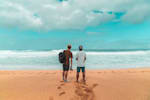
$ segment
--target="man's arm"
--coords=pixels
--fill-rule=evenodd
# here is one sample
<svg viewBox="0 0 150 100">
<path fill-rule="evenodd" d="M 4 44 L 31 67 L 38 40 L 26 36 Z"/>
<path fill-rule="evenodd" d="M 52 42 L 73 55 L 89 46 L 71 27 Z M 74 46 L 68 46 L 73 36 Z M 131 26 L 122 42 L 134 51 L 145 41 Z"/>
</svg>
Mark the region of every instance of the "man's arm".
<svg viewBox="0 0 150 100">
<path fill-rule="evenodd" d="M 84 57 L 84 63 L 86 60 L 86 53 Z"/>
<path fill-rule="evenodd" d="M 71 58 L 71 63 L 70 70 L 74 70 L 72 68 L 72 56 Z"/>
<path fill-rule="evenodd" d="M 78 60 L 78 58 L 75 59 Z"/>
<path fill-rule="evenodd" d="M 86 61 L 86 57 L 85 56 L 84 61 Z"/>
<path fill-rule="evenodd" d="M 71 68 L 72 66 L 72 56 L 71 58 Z"/>
<path fill-rule="evenodd" d="M 72 68 L 72 59 L 73 57 L 71 52 L 71 63 L 70 70 L 74 70 Z"/>
<path fill-rule="evenodd" d="M 78 52 L 76 55 L 76 60 L 78 60 Z"/>
</svg>

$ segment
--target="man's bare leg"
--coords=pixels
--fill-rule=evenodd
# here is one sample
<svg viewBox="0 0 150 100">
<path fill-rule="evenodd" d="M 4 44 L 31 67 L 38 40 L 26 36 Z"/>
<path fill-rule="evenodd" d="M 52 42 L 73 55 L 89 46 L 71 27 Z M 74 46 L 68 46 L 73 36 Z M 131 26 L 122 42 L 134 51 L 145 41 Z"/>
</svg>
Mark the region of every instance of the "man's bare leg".
<svg viewBox="0 0 150 100">
<path fill-rule="evenodd" d="M 82 72 L 83 78 L 84 83 L 86 81 L 85 78 L 85 72 Z"/>
<path fill-rule="evenodd" d="M 65 78 L 65 71 L 63 71 L 62 75 L 63 81 Z"/>
<path fill-rule="evenodd" d="M 76 79 L 77 83 L 78 82 L 79 76 L 79 72 L 77 72 Z"/>
<path fill-rule="evenodd" d="M 65 81 L 67 81 L 68 71 L 65 71 Z"/>
</svg>

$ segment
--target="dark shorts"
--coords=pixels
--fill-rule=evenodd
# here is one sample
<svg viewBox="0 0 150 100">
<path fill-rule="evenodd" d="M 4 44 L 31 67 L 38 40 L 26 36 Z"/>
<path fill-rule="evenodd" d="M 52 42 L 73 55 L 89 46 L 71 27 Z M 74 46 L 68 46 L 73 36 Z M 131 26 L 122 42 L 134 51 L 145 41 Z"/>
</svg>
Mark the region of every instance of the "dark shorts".
<svg viewBox="0 0 150 100">
<path fill-rule="evenodd" d="M 77 72 L 80 72 L 81 69 L 83 71 L 81 72 L 85 72 L 85 67 L 77 67 Z"/>
<path fill-rule="evenodd" d="M 63 65 L 63 71 L 68 71 L 69 69 L 69 65 Z"/>
</svg>

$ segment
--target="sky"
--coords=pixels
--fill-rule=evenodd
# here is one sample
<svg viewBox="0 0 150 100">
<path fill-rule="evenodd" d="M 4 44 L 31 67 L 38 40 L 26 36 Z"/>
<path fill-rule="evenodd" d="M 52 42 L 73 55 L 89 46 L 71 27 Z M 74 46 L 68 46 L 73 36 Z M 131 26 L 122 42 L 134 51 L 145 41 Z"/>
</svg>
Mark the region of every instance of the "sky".
<svg viewBox="0 0 150 100">
<path fill-rule="evenodd" d="M 0 0 L 0 50 L 16 50 L 20 49 L 27 50 L 33 50 L 56 49 L 62 49 L 66 48 L 67 44 L 71 44 L 73 49 L 77 49 L 79 45 L 83 45 L 85 49 L 150 49 L 150 4 L 150 0 L 43 0 Z"/>
</svg>

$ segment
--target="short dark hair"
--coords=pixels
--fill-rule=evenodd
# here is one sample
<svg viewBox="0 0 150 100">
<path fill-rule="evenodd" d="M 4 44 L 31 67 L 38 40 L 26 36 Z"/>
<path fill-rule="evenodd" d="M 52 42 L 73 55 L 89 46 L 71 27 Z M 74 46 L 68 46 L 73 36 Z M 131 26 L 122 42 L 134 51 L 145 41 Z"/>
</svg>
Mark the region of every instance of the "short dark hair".
<svg viewBox="0 0 150 100">
<path fill-rule="evenodd" d="M 83 46 L 81 44 L 79 47 L 80 52 L 81 51 L 83 50 Z"/>
<path fill-rule="evenodd" d="M 71 45 L 66 46 L 69 48 L 67 49 L 71 49 Z"/>
</svg>

